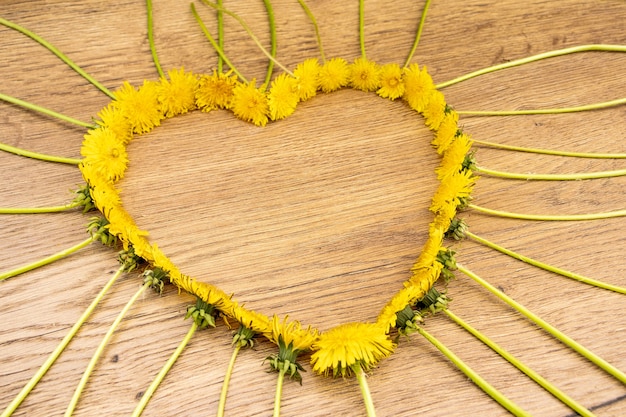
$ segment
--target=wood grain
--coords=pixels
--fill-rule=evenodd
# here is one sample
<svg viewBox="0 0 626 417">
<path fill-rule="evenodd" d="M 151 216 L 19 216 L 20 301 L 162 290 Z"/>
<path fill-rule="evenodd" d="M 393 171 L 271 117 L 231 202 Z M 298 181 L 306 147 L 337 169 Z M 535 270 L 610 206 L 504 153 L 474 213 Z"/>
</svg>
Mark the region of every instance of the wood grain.
<svg viewBox="0 0 626 417">
<path fill-rule="evenodd" d="M 436 183 L 432 171 L 438 162 L 422 120 L 402 104 L 355 91 L 341 91 L 304 102 L 290 119 L 260 129 L 236 120 L 229 113 L 190 114 L 166 121 L 162 127 L 132 143 L 130 169 L 121 186 L 125 203 L 138 222 L 185 272 L 218 285 L 263 313 L 285 315 L 324 330 L 346 321 L 373 320 L 386 300 L 399 288 L 424 241 L 430 216 L 426 208 Z M 437 83 L 477 69 L 550 50 L 591 43 L 626 44 L 626 4 L 622 1 L 433 1 L 415 61 L 427 66 Z M 0 283 L 0 409 L 5 407 L 39 367 L 117 267 L 113 249 L 92 245 L 67 259 Z M 147 40 L 145 4 L 138 1 L 1 1 L 0 15 L 32 30 L 55 45 L 108 88 L 157 78 Z M 626 371 L 624 354 L 626 297 L 543 272 L 468 240 L 454 245 L 460 262 L 619 368 Z M 459 110 L 499 110 L 571 106 L 626 97 L 625 54 L 593 52 L 557 58 L 476 78 L 444 89 L 448 103 Z M 147 293 L 132 309 L 105 352 L 82 397 L 75 415 L 130 415 L 140 396 L 189 328 L 182 315 L 192 298 L 168 287 L 161 297 Z M 448 288 L 453 310 L 601 417 L 626 415 L 625 388 L 520 316 L 460 273 Z M 368 380 L 379 416 L 508 415 L 417 334 L 401 340 L 396 352 L 371 373 Z M 626 287 L 623 219 L 563 223 L 504 220 L 469 211 L 463 213 L 473 232 L 529 256 L 602 280 Z M 0 91 L 88 122 L 110 100 L 39 45 L 11 29 L 0 26 Z M 461 126 L 475 138 L 516 145 L 599 152 L 625 152 L 625 106 L 582 114 L 505 117 L 461 117 Z M 145 410 L 145 416 L 214 415 L 231 347 L 231 330 L 222 324 L 196 335 Z M 475 202 L 486 207 L 528 213 L 584 213 L 625 208 L 625 178 L 567 182 L 512 181 L 483 177 L 476 187 Z M 62 356 L 14 415 L 51 416 L 63 413 L 86 364 L 112 320 L 142 282 L 134 273 L 118 282 Z M 536 416 L 568 416 L 572 412 L 442 315 L 428 320 L 426 328 L 518 404 Z M 69 212 L 49 215 L 3 215 L 0 219 L 0 272 L 30 262 L 81 241 L 89 215 Z M 42 206 L 66 203 L 82 180 L 77 169 L 0 153 L 0 207 Z M 154 3 L 155 39 L 162 67 L 211 72 L 217 57 L 198 28 L 186 2 L 163 0 Z M 367 57 L 380 63 L 405 61 L 424 4 L 403 0 L 395 2 L 367 1 L 365 7 Z M 0 142 L 50 154 L 78 157 L 85 130 L 0 102 Z M 313 376 L 306 355 L 303 386 L 289 381 L 284 388 L 283 416 L 365 415 L 356 381 Z M 276 378 L 262 361 L 276 349 L 265 340 L 238 357 L 227 402 L 227 415 L 270 416 Z M 317 18 L 326 57 L 358 57 L 358 3 L 320 0 L 308 4 Z M 478 147 L 476 157 L 486 167 L 517 172 L 581 172 L 624 168 L 624 161 L 577 159 L 507 152 Z M 278 59 L 289 68 L 318 53 L 313 27 L 296 1 L 273 1 L 278 31 Z M 248 78 L 264 78 L 266 59 L 236 22 L 226 18 L 226 54 Z M 263 44 L 268 45 L 267 20 L 262 2 L 229 5 L 248 22 Z M 197 4 L 211 32 L 217 31 L 213 11 Z"/>
</svg>

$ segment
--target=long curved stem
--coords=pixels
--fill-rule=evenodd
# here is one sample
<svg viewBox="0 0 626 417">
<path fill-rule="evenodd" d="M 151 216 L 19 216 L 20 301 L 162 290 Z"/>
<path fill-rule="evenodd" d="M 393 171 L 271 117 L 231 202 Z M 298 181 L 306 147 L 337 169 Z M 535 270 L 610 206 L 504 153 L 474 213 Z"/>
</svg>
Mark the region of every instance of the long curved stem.
<svg viewBox="0 0 626 417">
<path fill-rule="evenodd" d="M 444 309 L 443 312 L 456 323 L 462 327 L 487 346 L 533 380 L 539 385 L 581 416 L 590 417 L 594 417 L 593 413 L 563 392 L 536 372 L 530 368 L 518 359 L 489 338 L 456 315 L 448 309 Z"/>
<path fill-rule="evenodd" d="M 297 0 L 305 12 L 307 16 L 311 21 L 314 27 L 316 38 L 322 62 L 323 64 L 326 60 L 321 37 L 319 30 L 319 26 L 315 17 L 304 0 Z"/>
<path fill-rule="evenodd" d="M 591 45 L 584 45 L 557 50 L 539 54 L 524 58 L 511 61 L 501 64 L 492 66 L 463 75 L 449 81 L 437 84 L 435 88 L 440 89 L 460 82 L 469 79 L 482 75 L 493 72 L 549 58 L 582 52 L 593 51 L 626 52 L 626 46 L 621 45 L 593 44 Z"/>
<path fill-rule="evenodd" d="M 624 384 L 626 384 L 626 374 L 615 367 L 551 325 L 519 303 L 514 300 L 463 266 L 457 263 L 458 270 L 472 279 L 481 285 L 494 295 L 496 296 L 540 327 L 556 338 L 564 344 Z"/>
<path fill-rule="evenodd" d="M 224 379 L 222 386 L 219 402 L 218 406 L 217 417 L 224 417 L 225 407 L 229 385 L 232 374 L 237 356 L 242 346 L 240 344 L 236 344 L 230 359 Z"/>
<path fill-rule="evenodd" d="M 83 122 L 79 120 L 73 118 L 46 108 L 8 95 L 0 93 L 0 100 L 2 100 L 18 106 L 50 116 L 82 127 L 91 128 L 95 128 L 96 126 L 90 123 Z"/>
<path fill-rule="evenodd" d="M 94 235 L 75 245 L 40 260 L 14 269 L 0 274 L 0 281 L 10 278 L 48 264 L 61 259 L 91 244 L 93 241 L 98 239 L 99 235 L 95 234 Z"/>
<path fill-rule="evenodd" d="M 285 372 L 286 374 L 286 369 L 281 368 L 278 372 L 277 384 L 275 394 L 274 404 L 273 417 L 279 417 L 280 415 L 281 404 L 282 392 L 284 380 Z"/>
<path fill-rule="evenodd" d="M 191 326 L 187 333 L 176 349 L 162 368 L 143 395 L 132 413 L 131 417 L 139 417 L 142 413 L 150 399 L 180 355 L 195 333 L 199 326 L 193 320 Z"/>
<path fill-rule="evenodd" d="M 424 6 L 416 35 L 414 42 L 407 58 L 404 65 L 404 68 L 408 67 L 413 57 L 419 43 L 423 29 L 425 24 L 426 16 L 431 0 L 427 0 Z"/>
<path fill-rule="evenodd" d="M 268 66 L 265 80 L 263 85 L 269 86 L 271 79 L 276 58 L 277 45 L 276 28 L 274 14 L 272 6 L 270 0 L 263 0 L 266 10 L 268 18 L 270 33 L 270 52 L 271 58 L 268 62 Z"/>
<path fill-rule="evenodd" d="M 61 157 L 30 151 L 24 149 L 1 143 L 0 144 L 0 150 L 15 154 L 16 155 L 27 157 L 44 161 L 48 162 L 65 163 L 63 164 L 77 165 L 83 161 L 79 159 L 62 157 Z"/>
<path fill-rule="evenodd" d="M 154 40 L 153 19 L 153 13 L 152 0 L 146 0 L 147 18 L 147 28 L 149 44 L 152 57 L 157 71 L 160 78 L 165 78 L 164 74 L 159 61 Z"/>
<path fill-rule="evenodd" d="M 77 207 L 81 206 L 81 203 L 73 202 L 68 204 L 59 206 L 41 207 L 31 207 L 27 208 L 23 207 L 19 208 L 9 208 L 11 207 L 0 208 L 0 214 L 30 214 L 51 213 L 67 211 Z"/>
<path fill-rule="evenodd" d="M 516 213 L 491 209 L 486 208 L 473 204 L 469 204 L 468 208 L 475 210 L 482 213 L 499 217 L 510 218 L 524 220 L 555 221 L 580 221 L 604 219 L 626 216 L 626 210 L 619 210 L 606 212 L 583 214 L 561 215 L 540 215 Z"/>
<path fill-rule="evenodd" d="M 420 326 L 418 326 L 416 330 L 442 353 L 460 370 L 487 394 L 514 415 L 518 416 L 531 417 L 531 415 L 525 411 L 485 380 L 477 373 L 437 339 Z"/>
<path fill-rule="evenodd" d="M 365 61 L 366 57 L 365 43 L 364 20 L 364 0 L 359 0 L 359 39 L 361 54 L 361 56 Z"/>
<path fill-rule="evenodd" d="M 124 269 L 122 265 L 101 290 L 55 349 L 48 357 L 36 373 L 22 389 L 0 416 L 1 417 L 9 417 L 17 408 L 52 366 L 76 334 L 80 328 L 87 320 L 106 293 L 119 277 Z"/>
<path fill-rule="evenodd" d="M 493 111 L 473 111 L 455 110 L 459 115 L 476 116 L 505 116 L 528 115 L 555 114 L 559 114 L 579 112 L 585 111 L 602 109 L 616 106 L 626 104 L 626 97 L 614 100 L 586 105 L 570 107 L 546 109 L 515 110 Z"/>
<path fill-rule="evenodd" d="M 494 177 L 511 179 L 530 180 L 555 181 L 568 181 L 593 179 L 608 178 L 622 176 L 626 175 L 626 169 L 616 170 L 611 171 L 591 172 L 567 174 L 544 174 L 522 173 L 517 173 L 505 172 L 491 169 L 480 166 L 477 166 L 477 172 L 483 174 Z"/>
<path fill-rule="evenodd" d="M 376 417 L 376 413 L 371 394 L 365 373 L 359 363 L 355 365 L 351 367 L 351 368 L 355 374 L 357 380 L 359 384 L 360 389 L 366 410 L 367 417 Z"/>
<path fill-rule="evenodd" d="M 466 230 L 465 235 L 471 239 L 500 252 L 529 264 L 554 273 L 573 279 L 577 280 L 586 284 L 613 291 L 622 294 L 626 294 L 626 288 L 606 283 L 593 279 L 556 267 L 544 263 L 514 252 L 488 240 L 474 234 Z"/>
<path fill-rule="evenodd" d="M 222 52 L 224 49 L 224 41 L 225 43 L 224 36 L 225 38 L 224 29 L 224 21 L 223 12 L 219 9 L 223 8 L 223 0 L 217 0 L 217 4 L 219 8 L 217 11 L 217 33 L 218 31 L 217 39 L 217 43 L 219 47 Z M 222 55 L 218 54 L 217 72 L 222 73 L 223 69 L 224 60 Z"/>
<path fill-rule="evenodd" d="M 145 282 L 131 298 L 120 312 L 101 341 L 84 372 L 82 377 L 77 386 L 64 415 L 66 417 L 68 417 L 72 415 L 89 378 L 95 367 L 105 348 L 119 324 L 122 320 L 128 311 L 137 299 L 151 284 Z"/>
<path fill-rule="evenodd" d="M 66 64 L 80 75 L 105 94 L 109 96 L 110 98 L 115 99 L 114 94 L 92 77 L 54 46 L 39 36 L 27 29 L 21 26 L 0 17 L 0 24 L 15 30 L 29 37 L 39 43 L 59 58 Z"/>
<path fill-rule="evenodd" d="M 605 159 L 626 159 L 626 154 L 622 153 L 601 153 L 579 152 L 564 151 L 535 148 L 531 148 L 509 145 L 500 144 L 472 138 L 472 142 L 475 144 L 481 145 L 492 148 L 515 151 L 559 156 L 570 157 L 588 158 Z"/>
</svg>

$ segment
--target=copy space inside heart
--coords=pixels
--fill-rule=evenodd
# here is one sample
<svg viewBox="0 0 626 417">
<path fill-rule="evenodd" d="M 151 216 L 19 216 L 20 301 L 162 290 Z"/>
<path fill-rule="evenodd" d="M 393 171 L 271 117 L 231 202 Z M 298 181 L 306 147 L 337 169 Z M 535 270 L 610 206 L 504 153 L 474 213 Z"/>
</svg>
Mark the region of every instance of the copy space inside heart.
<svg viewBox="0 0 626 417">
<path fill-rule="evenodd" d="M 260 128 L 236 119 L 227 111 L 195 112 L 164 121 L 162 126 L 149 134 L 136 138 L 128 147 L 130 163 L 125 178 L 119 185 L 126 209 L 183 273 L 218 286 L 251 308 L 268 315 L 276 314 L 317 326 L 322 330 L 344 322 L 374 320 L 382 307 L 401 286 L 428 236 L 428 225 L 432 219 L 428 206 L 437 185 L 434 170 L 439 160 L 429 143 L 432 136 L 419 116 L 403 102 L 394 102 L 354 90 L 343 90 L 329 95 L 321 95 L 301 104 L 293 116 Z"/>
</svg>

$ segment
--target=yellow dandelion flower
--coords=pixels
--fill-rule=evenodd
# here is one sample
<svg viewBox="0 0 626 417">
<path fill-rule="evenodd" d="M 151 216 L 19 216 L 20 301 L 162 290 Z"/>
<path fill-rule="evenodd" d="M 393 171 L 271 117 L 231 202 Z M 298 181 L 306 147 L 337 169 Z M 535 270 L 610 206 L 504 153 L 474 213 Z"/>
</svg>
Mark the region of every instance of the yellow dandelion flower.
<svg viewBox="0 0 626 417">
<path fill-rule="evenodd" d="M 272 332 L 272 321 L 266 316 L 253 310 L 249 310 L 237 304 L 233 304 L 232 316 L 237 322 L 256 333 L 265 334 Z"/>
<path fill-rule="evenodd" d="M 235 116 L 242 120 L 250 122 L 258 126 L 265 126 L 268 121 L 269 108 L 267 96 L 259 89 L 255 87 L 255 82 L 254 78 L 250 83 L 241 83 L 236 85 L 233 90 L 232 105 L 232 110 Z"/>
<path fill-rule="evenodd" d="M 212 75 L 203 75 L 200 79 L 196 90 L 195 97 L 197 107 L 206 112 L 220 108 L 223 109 L 230 109 L 231 103 L 234 88 L 237 83 L 237 79 L 235 75 L 231 75 L 231 73 L 218 73 L 215 69 Z"/>
<path fill-rule="evenodd" d="M 346 60 L 342 58 L 332 58 L 324 63 L 319 72 L 319 85 L 321 90 L 326 93 L 330 93 L 348 85 L 350 73 L 350 68 Z"/>
<path fill-rule="evenodd" d="M 470 151 L 472 144 L 472 142 L 467 134 L 462 133 L 452 137 L 455 138 L 446 150 L 441 161 L 440 166 L 436 169 L 436 173 L 439 180 L 446 178 L 454 173 L 459 172 L 461 168 L 466 156 Z M 445 119 L 440 128 L 438 133 L 441 131 L 445 123 Z"/>
<path fill-rule="evenodd" d="M 320 67 L 318 60 L 314 58 L 310 58 L 297 65 L 294 71 L 294 74 L 297 80 L 299 100 L 304 101 L 309 99 L 316 95 L 318 87 L 318 82 Z"/>
<path fill-rule="evenodd" d="M 376 323 L 384 328 L 387 333 L 389 329 L 396 326 L 397 313 L 403 310 L 406 306 L 414 303 L 419 298 L 423 297 L 423 292 L 418 288 L 413 285 L 408 285 L 399 291 L 384 307 L 378 317 Z"/>
<path fill-rule="evenodd" d="M 133 132 L 140 134 L 146 133 L 150 131 L 155 127 L 160 125 L 163 115 L 159 109 L 157 88 L 155 82 L 144 81 L 144 83 L 138 90 L 125 81 L 121 88 L 115 92 L 116 100 L 114 103 L 122 112 L 129 121 Z"/>
<path fill-rule="evenodd" d="M 450 204 L 454 205 L 456 207 L 461 204 L 462 200 L 468 198 L 470 195 L 476 179 L 471 171 L 463 171 L 452 174 L 443 180 L 438 188 L 433 197 L 430 209 L 432 212 L 437 213 Z"/>
<path fill-rule="evenodd" d="M 282 119 L 292 114 L 295 110 L 299 100 L 297 79 L 281 73 L 272 83 L 268 96 L 268 100 L 270 115 L 270 119 L 275 120 Z"/>
<path fill-rule="evenodd" d="M 185 72 L 183 68 L 179 70 L 172 70 L 168 71 L 169 80 L 165 79 L 161 79 L 157 88 L 158 100 L 160 105 L 161 111 L 165 117 L 172 117 L 177 115 L 186 113 L 195 108 L 195 91 L 198 81 L 195 75 L 190 72 Z"/>
<path fill-rule="evenodd" d="M 449 110 L 445 115 L 439 126 L 439 127 L 433 138 L 432 143 L 436 148 L 437 152 L 441 154 L 447 151 L 447 150 L 455 140 L 456 137 L 459 131 L 458 124 L 458 115 L 454 110 Z"/>
<path fill-rule="evenodd" d="M 306 329 L 301 328 L 300 322 L 298 321 L 287 322 L 287 316 L 281 321 L 275 314 L 271 320 L 271 332 L 266 333 L 266 336 L 275 343 L 279 345 L 279 339 L 281 339 L 286 347 L 291 346 L 291 352 L 300 352 L 310 350 L 312 345 L 318 339 L 317 331 L 312 330 L 310 326 Z"/>
<path fill-rule="evenodd" d="M 421 113 L 424 109 L 427 102 L 428 93 L 435 90 L 435 86 L 425 65 L 420 71 L 418 64 L 411 64 L 409 67 L 404 69 L 403 78 L 405 90 L 403 99 L 404 98 L 411 108 Z"/>
<path fill-rule="evenodd" d="M 120 141 L 126 144 L 132 137 L 132 129 L 130 123 L 121 110 L 112 103 L 110 103 L 98 113 L 99 120 L 97 120 L 97 124 L 103 127 L 105 127 L 113 131 Z"/>
<path fill-rule="evenodd" d="M 89 187 L 89 191 L 96 207 L 101 213 L 106 213 L 113 208 L 121 207 L 121 199 L 117 189 L 113 185 L 110 181 L 105 178 L 94 166 L 82 163 L 78 166 L 84 178 L 87 182 Z"/>
<path fill-rule="evenodd" d="M 361 57 L 356 59 L 350 67 L 350 72 L 349 81 L 351 86 L 356 89 L 364 91 L 376 91 L 380 86 L 380 67 L 374 62 Z"/>
<path fill-rule="evenodd" d="M 122 178 L 128 163 L 128 157 L 125 146 L 112 130 L 105 128 L 90 129 L 84 136 L 84 140 L 81 149 L 81 155 L 84 157 L 83 164 L 91 167 L 100 175 L 108 181 L 116 181 Z"/>
<path fill-rule="evenodd" d="M 372 368 L 382 359 L 388 356 L 393 352 L 396 345 L 388 338 L 385 327 L 375 324 L 367 323 L 348 323 L 336 327 L 320 335 L 313 347 L 315 351 L 310 358 L 313 370 L 321 374 L 328 374 L 345 376 L 352 374 L 352 367 L 359 366 L 365 370 Z"/>
<path fill-rule="evenodd" d="M 393 63 L 381 66 L 380 71 L 380 87 L 377 91 L 377 94 L 382 97 L 394 100 L 403 96 L 404 92 L 404 85 L 402 79 L 402 70 L 398 64 Z"/>
<path fill-rule="evenodd" d="M 423 248 L 418 258 L 410 270 L 414 272 L 422 269 L 426 269 L 432 266 L 435 261 L 439 251 L 442 246 L 444 231 L 437 229 L 430 229 L 429 237 Z"/>
<path fill-rule="evenodd" d="M 443 94 L 437 90 L 433 90 L 428 93 L 425 106 L 422 113 L 425 119 L 425 124 L 432 130 L 436 130 L 438 129 L 446 114 L 446 107 L 445 98 Z"/>
<path fill-rule="evenodd" d="M 439 278 L 441 274 L 443 269 L 443 265 L 438 261 L 434 261 L 428 268 L 423 268 L 418 270 L 412 271 L 412 275 L 409 280 L 410 285 L 419 291 L 421 291 L 421 295 L 419 298 L 423 297 L 433 286 Z"/>
</svg>

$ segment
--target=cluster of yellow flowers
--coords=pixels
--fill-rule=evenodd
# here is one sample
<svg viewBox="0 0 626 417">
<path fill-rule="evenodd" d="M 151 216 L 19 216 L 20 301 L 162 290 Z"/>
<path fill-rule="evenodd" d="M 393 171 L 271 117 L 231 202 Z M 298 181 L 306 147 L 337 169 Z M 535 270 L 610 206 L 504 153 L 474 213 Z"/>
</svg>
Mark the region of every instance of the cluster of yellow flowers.
<svg viewBox="0 0 626 417">
<path fill-rule="evenodd" d="M 116 99 L 98 114 L 98 127 L 86 133 L 81 152 L 84 158 L 80 166 L 96 206 L 109 222 L 108 231 L 120 239 L 126 250 L 131 246 L 135 254 L 167 273 L 171 283 L 211 304 L 223 315 L 278 344 L 289 346 L 294 352 L 313 351 L 311 358 L 313 369 L 322 374 L 344 375 L 356 366 L 368 369 L 393 352 L 395 345 L 388 335 L 396 323 L 397 313 L 424 297 L 439 277 L 445 266 L 436 258 L 443 248 L 443 239 L 458 208 L 467 202 L 476 178 L 465 162 L 471 145 L 471 139 L 457 126 L 458 116 L 445 102 L 443 94 L 437 90 L 426 68 L 415 64 L 402 68 L 396 64 L 379 65 L 364 58 L 358 58 L 352 64 L 339 57 L 320 64 L 317 59 L 309 59 L 298 65 L 293 72 L 280 74 L 267 86 L 257 87 L 255 81 L 241 81 L 233 74 L 214 71 L 211 75 L 193 74 L 182 69 L 168 72 L 169 78 L 157 82 L 147 81 L 137 89 L 126 82 L 115 94 Z M 392 100 L 402 99 L 425 119 L 425 123 L 433 132 L 432 144 L 443 159 L 435 172 L 441 183 L 433 198 L 430 209 L 434 215 L 429 230 L 429 237 L 412 270 L 412 275 L 381 311 L 375 323 L 347 323 L 322 333 L 311 327 L 303 328 L 299 322 L 267 316 L 247 309 L 219 288 L 184 275 L 158 247 L 147 238 L 147 232 L 140 229 L 124 208 L 115 183 L 123 177 L 128 161 L 126 146 L 135 134 L 147 134 L 165 119 L 197 109 L 207 112 L 218 109 L 229 109 L 237 118 L 261 126 L 286 117 L 294 112 L 299 102 L 310 99 L 319 92 L 328 93 L 346 87 L 371 92 Z"/>
</svg>

